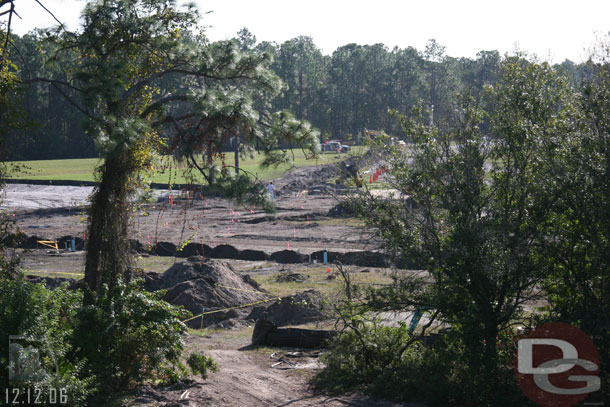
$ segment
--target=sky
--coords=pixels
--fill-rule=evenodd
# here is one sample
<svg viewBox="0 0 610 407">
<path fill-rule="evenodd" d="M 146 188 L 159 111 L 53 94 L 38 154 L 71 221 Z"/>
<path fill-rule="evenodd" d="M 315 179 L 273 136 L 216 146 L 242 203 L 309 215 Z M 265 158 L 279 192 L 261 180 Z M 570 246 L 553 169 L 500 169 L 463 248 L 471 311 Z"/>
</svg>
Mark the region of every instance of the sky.
<svg viewBox="0 0 610 407">
<path fill-rule="evenodd" d="M 329 55 L 338 47 L 349 43 L 366 44 L 384 43 L 388 48 L 413 46 L 422 52 L 427 41 L 432 38 L 445 47 L 448 56 L 474 58 L 480 50 L 497 50 L 504 54 L 519 50 L 534 53 L 543 59 L 555 63 L 568 59 L 578 63 L 586 60 L 595 41 L 610 31 L 610 0 L 513 0 L 509 1 L 489 0 L 311 0 L 305 1 L 283 0 L 194 0 L 202 14 L 202 22 L 211 41 L 233 38 L 241 28 L 246 27 L 255 35 L 258 41 L 282 42 L 298 36 L 310 36 L 323 53 Z M 36 27 L 47 27 L 57 23 L 33 0 L 18 0 L 15 5 L 22 19 L 13 22 L 14 31 L 21 35 Z M 49 10 L 71 30 L 78 29 L 80 13 L 85 4 L 85 0 L 41 0 Z M 183 0 L 178 0 L 176 4 L 183 4 Z"/>
</svg>

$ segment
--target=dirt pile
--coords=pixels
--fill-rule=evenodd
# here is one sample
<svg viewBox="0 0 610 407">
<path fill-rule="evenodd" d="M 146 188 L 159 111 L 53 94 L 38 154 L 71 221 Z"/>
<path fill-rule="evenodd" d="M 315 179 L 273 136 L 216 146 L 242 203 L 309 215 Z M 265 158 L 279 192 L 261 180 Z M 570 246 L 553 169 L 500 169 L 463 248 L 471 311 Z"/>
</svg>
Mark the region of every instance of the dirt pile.
<svg viewBox="0 0 610 407">
<path fill-rule="evenodd" d="M 284 250 L 272 253 L 269 257 L 270 260 L 280 263 L 289 264 L 302 263 L 306 261 L 307 257 L 306 255 L 297 252 L 292 250 Z"/>
<path fill-rule="evenodd" d="M 306 281 L 309 277 L 308 275 L 304 275 L 299 273 L 285 272 L 278 274 L 278 275 L 275 280 L 278 282 L 282 283 L 287 282 L 295 282 L 302 283 Z"/>
<path fill-rule="evenodd" d="M 247 318 L 256 320 L 260 319 L 264 319 L 273 323 L 278 326 L 291 325 L 296 325 L 320 321 L 328 319 L 330 315 L 328 311 L 324 309 L 324 297 L 319 291 L 313 289 L 282 298 L 267 307 L 261 306 L 254 309 Z"/>
<path fill-rule="evenodd" d="M 298 193 L 305 190 L 325 191 L 329 192 L 333 190 L 336 185 L 328 183 L 330 179 L 334 178 L 339 174 L 339 170 L 337 166 L 333 164 L 328 164 L 315 167 L 306 167 L 295 169 L 280 180 L 275 182 L 279 184 L 276 191 L 278 196 L 287 195 L 294 193 Z"/>
<path fill-rule="evenodd" d="M 327 216 L 335 218 L 347 218 L 354 217 L 356 214 L 355 208 L 347 201 L 341 201 L 336 205 L 328 211 Z"/>
<path fill-rule="evenodd" d="M 196 315 L 201 313 L 204 306 L 207 311 L 224 310 L 204 316 L 204 325 L 208 326 L 227 319 L 238 317 L 240 313 L 239 309 L 229 309 L 233 307 L 259 302 L 266 299 L 270 296 L 261 290 L 257 283 L 248 276 L 242 276 L 233 270 L 227 263 L 217 260 L 205 259 L 200 256 L 193 256 L 182 262 L 175 264 L 161 275 L 149 274 L 143 287 L 149 291 L 168 290 L 163 299 L 175 305 L 181 305 Z M 190 322 L 194 326 L 199 326 L 202 321 L 198 318 Z"/>
</svg>

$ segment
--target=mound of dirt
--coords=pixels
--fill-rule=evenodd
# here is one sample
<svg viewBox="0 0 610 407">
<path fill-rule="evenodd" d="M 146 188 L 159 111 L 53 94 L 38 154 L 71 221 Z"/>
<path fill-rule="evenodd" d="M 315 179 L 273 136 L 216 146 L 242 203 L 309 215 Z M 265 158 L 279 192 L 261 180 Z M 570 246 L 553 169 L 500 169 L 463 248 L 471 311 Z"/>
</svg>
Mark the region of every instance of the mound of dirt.
<svg viewBox="0 0 610 407">
<path fill-rule="evenodd" d="M 278 326 L 289 325 L 296 325 L 320 321 L 324 320 L 329 318 L 329 313 L 323 309 L 323 296 L 319 291 L 312 289 L 289 296 L 280 298 L 282 299 L 266 307 L 256 307 L 247 318 L 256 320 L 263 319 L 272 322 Z"/>
<path fill-rule="evenodd" d="M 389 261 L 387 256 L 382 253 L 365 251 L 354 251 L 345 253 L 340 257 L 340 261 L 344 264 L 358 265 L 365 267 L 387 267 Z"/>
<path fill-rule="evenodd" d="M 339 172 L 338 167 L 334 164 L 328 164 L 315 167 L 309 167 L 297 168 L 276 182 L 280 184 L 277 190 L 278 196 L 301 192 L 301 191 L 316 188 L 322 188 L 326 190 L 332 190 L 333 186 L 327 183 L 328 180 L 337 176 Z"/>
<path fill-rule="evenodd" d="M 239 254 L 239 250 L 234 247 L 234 246 L 226 244 L 221 244 L 211 249 L 211 252 L 209 253 L 209 257 L 216 258 L 225 258 L 232 259 L 237 258 L 238 254 Z"/>
<path fill-rule="evenodd" d="M 242 260 L 259 261 L 263 261 L 268 260 L 269 257 L 265 252 L 258 250 L 245 249 L 240 251 L 237 257 L 238 259 Z"/>
<path fill-rule="evenodd" d="M 276 278 L 276 282 L 298 282 L 302 283 L 303 282 L 309 278 L 309 276 L 298 273 L 280 273 Z"/>
<path fill-rule="evenodd" d="M 188 243 L 176 254 L 180 257 L 184 257 L 201 256 L 207 257 L 210 252 L 211 254 L 212 248 L 206 244 L 200 243 Z"/>
<path fill-rule="evenodd" d="M 272 253 L 269 257 L 270 260 L 275 261 L 279 263 L 289 264 L 302 263 L 306 261 L 307 257 L 306 255 L 296 252 L 292 250 L 283 250 L 276 252 Z"/>
<path fill-rule="evenodd" d="M 208 312 L 257 302 L 269 298 L 249 276 L 243 277 L 233 270 L 227 263 L 216 260 L 205 259 L 199 256 L 193 256 L 182 262 L 175 264 L 162 274 L 156 276 L 151 274 L 143 286 L 150 291 L 162 289 L 168 290 L 163 299 L 173 304 L 183 306 L 195 315 L 201 313 L 203 306 Z M 208 326 L 223 320 L 239 316 L 239 311 L 234 308 L 204 316 L 204 325 Z M 194 326 L 199 326 L 201 322 L 199 318 L 189 322 Z"/>
<path fill-rule="evenodd" d="M 337 218 L 347 218 L 356 216 L 354 210 L 347 201 L 340 202 L 328 211 L 327 216 Z"/>
<path fill-rule="evenodd" d="M 159 242 L 152 248 L 151 253 L 158 256 L 175 256 L 176 254 L 176 245 L 170 242 Z"/>
</svg>

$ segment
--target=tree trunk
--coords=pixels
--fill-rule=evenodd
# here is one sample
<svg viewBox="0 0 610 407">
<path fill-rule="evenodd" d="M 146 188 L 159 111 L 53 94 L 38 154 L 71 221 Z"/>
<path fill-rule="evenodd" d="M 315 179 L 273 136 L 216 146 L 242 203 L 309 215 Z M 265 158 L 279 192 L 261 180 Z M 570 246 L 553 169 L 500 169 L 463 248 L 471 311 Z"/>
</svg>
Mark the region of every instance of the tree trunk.
<svg viewBox="0 0 610 407">
<path fill-rule="evenodd" d="M 100 182 L 93 194 L 89 215 L 86 242 L 86 249 L 85 282 L 92 291 L 97 291 L 102 283 L 106 283 L 112 286 L 121 278 L 129 279 L 132 271 L 132 260 L 129 254 L 128 228 L 130 204 L 128 200 L 129 180 L 133 172 L 131 161 L 128 152 L 108 156 L 100 170 Z"/>
<path fill-rule="evenodd" d="M 234 140 L 234 151 L 235 159 L 234 157 L 235 169 L 235 175 L 238 176 L 239 174 L 239 150 L 240 140 L 238 135 L 235 135 Z"/>
<path fill-rule="evenodd" d="M 209 185 L 213 185 L 215 180 L 215 175 L 213 159 L 211 152 L 208 152 L 206 157 L 206 153 L 202 154 L 204 164 L 205 163 L 207 163 L 208 169 L 208 179 Z"/>
<path fill-rule="evenodd" d="M 497 345 L 498 331 L 497 324 L 495 321 L 492 323 L 486 323 L 485 330 L 485 356 L 483 361 L 485 372 L 488 376 L 489 383 L 491 392 L 499 386 L 498 369 L 498 352 Z"/>
</svg>

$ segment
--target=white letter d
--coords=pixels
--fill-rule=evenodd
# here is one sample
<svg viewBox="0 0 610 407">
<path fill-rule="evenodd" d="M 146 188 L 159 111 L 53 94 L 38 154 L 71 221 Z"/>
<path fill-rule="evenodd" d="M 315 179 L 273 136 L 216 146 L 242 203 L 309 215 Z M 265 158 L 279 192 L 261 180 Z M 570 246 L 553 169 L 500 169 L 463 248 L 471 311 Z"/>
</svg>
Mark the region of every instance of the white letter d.
<svg viewBox="0 0 610 407">
<path fill-rule="evenodd" d="M 532 338 L 530 339 L 522 339 L 518 341 L 518 372 L 524 374 L 557 374 L 565 372 L 575 366 L 575 362 L 568 360 L 563 362 L 562 359 L 569 359 L 573 360 L 578 359 L 578 353 L 576 348 L 570 343 L 566 341 L 558 339 L 542 338 Z M 554 346 L 561 349 L 563 354 L 562 358 L 556 359 L 556 363 L 549 367 L 543 367 L 535 368 L 532 366 L 533 362 L 533 345 L 547 345 Z"/>
</svg>

